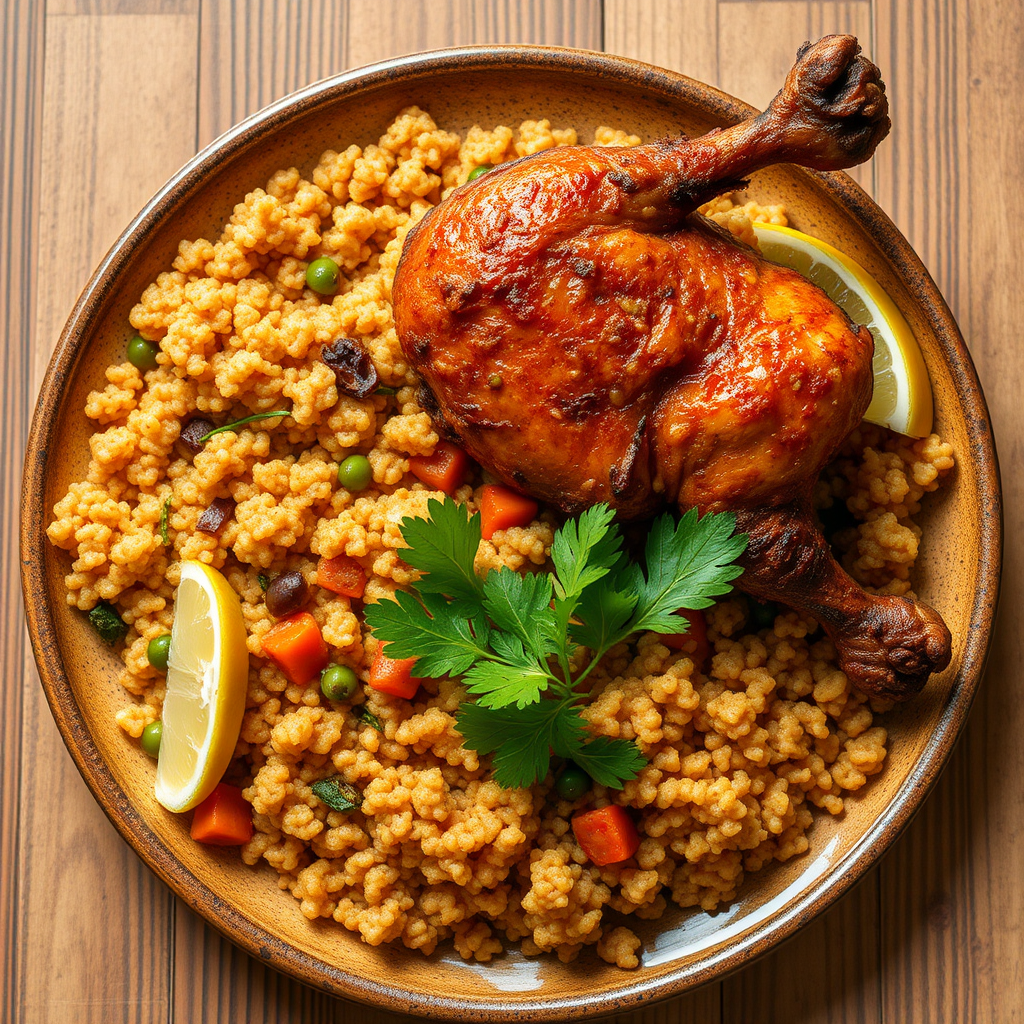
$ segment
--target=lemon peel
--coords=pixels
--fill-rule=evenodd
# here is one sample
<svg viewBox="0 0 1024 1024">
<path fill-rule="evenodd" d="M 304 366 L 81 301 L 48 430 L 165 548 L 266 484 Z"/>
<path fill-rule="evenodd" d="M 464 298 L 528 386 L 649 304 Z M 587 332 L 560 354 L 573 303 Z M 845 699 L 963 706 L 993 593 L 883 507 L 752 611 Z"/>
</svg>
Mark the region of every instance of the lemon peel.
<svg viewBox="0 0 1024 1024">
<path fill-rule="evenodd" d="M 169 810 L 180 813 L 196 806 L 213 791 L 230 763 L 238 738 L 245 707 L 248 673 L 248 657 L 245 626 L 239 598 L 220 572 L 196 560 L 181 563 L 181 581 L 177 590 L 168 664 L 166 693 L 162 715 L 163 728 L 155 784 L 156 799 Z"/>
<path fill-rule="evenodd" d="M 856 323 L 867 326 L 875 341 L 873 365 L 874 387 L 871 402 L 865 414 L 865 420 L 913 437 L 924 437 L 931 433 L 933 420 L 933 396 L 927 369 L 919 346 L 911 328 L 890 296 L 861 265 L 829 244 L 791 228 L 772 224 L 754 223 L 754 229 L 763 255 L 770 260 L 795 270 L 815 283 Z"/>
</svg>

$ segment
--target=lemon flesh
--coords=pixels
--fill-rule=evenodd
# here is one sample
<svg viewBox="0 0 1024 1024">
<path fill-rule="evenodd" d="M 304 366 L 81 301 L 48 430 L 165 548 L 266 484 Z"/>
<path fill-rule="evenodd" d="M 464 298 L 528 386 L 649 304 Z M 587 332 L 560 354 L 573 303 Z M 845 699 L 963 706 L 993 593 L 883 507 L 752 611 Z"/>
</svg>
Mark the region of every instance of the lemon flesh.
<svg viewBox="0 0 1024 1024">
<path fill-rule="evenodd" d="M 183 812 L 196 806 L 211 793 L 221 779 L 233 755 L 241 727 L 247 689 L 248 661 L 245 627 L 239 599 L 222 574 L 198 561 L 181 562 L 181 581 L 176 594 L 162 723 L 162 735 L 155 781 L 155 798 L 170 811 Z"/>
<path fill-rule="evenodd" d="M 913 437 L 927 436 L 931 432 L 933 420 L 933 397 L 927 370 L 914 334 L 892 299 L 862 266 L 830 245 L 793 229 L 777 225 L 756 223 L 754 227 L 762 253 L 767 259 L 795 270 L 815 283 L 857 324 L 866 326 L 874 338 L 873 376 L 874 382 L 872 399 L 864 417 L 868 421 Z"/>
</svg>

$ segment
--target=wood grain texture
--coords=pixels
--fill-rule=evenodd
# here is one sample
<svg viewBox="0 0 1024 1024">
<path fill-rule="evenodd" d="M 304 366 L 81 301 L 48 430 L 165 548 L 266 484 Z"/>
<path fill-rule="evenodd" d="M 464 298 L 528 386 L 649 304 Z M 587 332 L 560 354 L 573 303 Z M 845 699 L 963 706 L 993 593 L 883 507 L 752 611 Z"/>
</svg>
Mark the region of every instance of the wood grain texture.
<svg viewBox="0 0 1024 1024">
<path fill-rule="evenodd" d="M 36 189 L 37 230 L 34 257 L 36 275 L 47 285 L 37 289 L 34 354 L 24 378 L 34 393 L 69 309 L 95 264 L 141 205 L 192 152 L 194 139 L 196 20 L 195 14 L 53 15 L 45 19 L 45 80 L 39 173 Z M 61 743 L 31 666 L 26 663 L 21 735 L 24 752 L 18 837 L 19 896 L 14 948 L 14 1020 L 31 1024 L 60 1020 L 143 1024 L 170 1017 L 173 898 L 119 838 L 89 794 Z"/>
<path fill-rule="evenodd" d="M 602 49 L 602 10 L 600 0 L 496 0 L 449 0 L 444 4 L 425 0 L 378 0 L 372 4 L 356 4 L 351 7 L 348 58 L 350 66 L 357 66 L 405 53 L 448 46 L 494 43 L 524 43 L 570 46 L 589 49 Z"/>
<path fill-rule="evenodd" d="M 0 747 L 3 769 L 0 779 L 0 1020 L 15 1020 L 17 1001 L 18 904 L 22 887 L 19 855 L 20 791 L 23 755 L 21 722 L 25 688 L 36 684 L 34 673 L 25 674 L 26 632 L 23 624 L 19 567 L 17 502 L 24 450 L 35 392 L 30 380 L 33 338 L 34 264 L 38 179 L 38 138 L 41 119 L 43 39 L 42 13 L 38 8 L 7 0 L 2 4 L 0 55 L 0 334 L 4 339 L 2 359 L 5 400 L 0 408 L 0 429 L 6 441 L 6 455 L 0 463 L 0 493 L 6 497 L 5 514 L 0 521 L 0 665 L 4 682 L 0 689 Z"/>
<path fill-rule="evenodd" d="M 871 0 L 771 0 L 765 3 L 742 0 L 685 0 L 668 5 L 657 0 L 605 0 L 605 49 L 671 69 L 718 87 L 762 109 L 777 92 L 801 42 L 832 33 L 857 34 L 867 55 L 871 55 Z M 849 172 L 863 186 L 871 191 L 871 164 Z"/>
<path fill-rule="evenodd" d="M 1024 722 L 1020 693 L 1022 566 L 1020 538 L 1024 524 L 1020 437 L 1024 420 L 1020 398 L 1024 365 L 1018 340 L 1019 301 L 1013 283 L 1017 258 L 1013 234 L 1005 229 L 1024 213 L 1019 185 L 1024 145 L 1014 94 L 1023 71 L 1024 10 L 994 1 L 951 5 L 938 0 L 905 5 L 895 0 L 877 0 L 875 12 L 879 58 L 892 65 L 894 144 L 883 152 L 878 171 L 879 197 L 931 270 L 959 321 L 985 388 L 1001 458 L 1007 539 L 999 617 L 986 678 L 961 743 L 930 801 L 882 867 L 882 953 L 886 967 L 883 1010 L 887 1020 L 919 1019 L 923 1006 L 934 1021 L 1024 1021 L 1024 965 L 1021 923 L 1024 918 L 1024 752 L 1019 741 Z"/>
<path fill-rule="evenodd" d="M 286 94 L 319 79 L 339 72 L 346 67 L 345 47 L 350 0 L 309 0 L 300 4 L 277 0 L 227 0 L 203 4 L 201 11 L 199 61 L 198 140 L 200 148 L 250 114 Z"/>
<path fill-rule="evenodd" d="M 1018 700 L 1022 590 L 1019 426 L 1024 358 L 1016 345 L 1015 226 L 1024 212 L 1019 186 L 1024 146 L 1015 88 L 1024 70 L 1024 10 L 995 0 L 600 0 L 49 0 L 44 4 L 4 0 L 0 197 L 0 317 L 6 334 L 3 495 L 14 504 L 30 403 L 61 324 L 92 268 L 127 220 L 193 150 L 271 100 L 328 74 L 405 52 L 466 43 L 535 42 L 609 50 L 679 70 L 761 105 L 771 97 L 800 42 L 829 31 L 854 31 L 883 69 L 893 110 L 894 134 L 859 178 L 911 239 L 957 314 L 985 385 L 1001 450 L 1009 529 L 1001 617 L 987 680 L 962 743 L 934 794 L 890 856 L 838 905 L 775 953 L 724 982 L 641 1012 L 614 1018 L 620 1024 L 793 1021 L 931 1022 L 1024 1020 L 1024 788 L 1023 711 Z M 264 967 L 223 940 L 141 866 L 98 811 L 62 746 L 36 682 L 17 613 L 15 514 L 10 507 L 0 534 L 5 558 L 0 604 L 4 669 L 0 811 L 0 1019 L 21 1022 L 279 1021 L 384 1024 L 409 1019 L 330 999 Z"/>
<path fill-rule="evenodd" d="M 47 16 L 64 15 L 112 15 L 123 14 L 132 15 L 155 14 L 196 14 L 200 0 L 46 0 L 45 9 Z"/>
</svg>

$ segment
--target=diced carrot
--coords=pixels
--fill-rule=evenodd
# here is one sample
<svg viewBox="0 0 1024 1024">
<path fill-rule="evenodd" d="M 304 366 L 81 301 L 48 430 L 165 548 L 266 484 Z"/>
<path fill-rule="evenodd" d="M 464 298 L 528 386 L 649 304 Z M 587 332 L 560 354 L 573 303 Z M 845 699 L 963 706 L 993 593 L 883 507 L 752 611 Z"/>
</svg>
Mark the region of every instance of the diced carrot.
<svg viewBox="0 0 1024 1024">
<path fill-rule="evenodd" d="M 252 807 L 245 800 L 239 788 L 221 782 L 208 797 L 195 807 L 190 833 L 192 838 L 201 843 L 226 846 L 243 844 L 251 839 L 253 834 Z"/>
<path fill-rule="evenodd" d="M 711 652 L 707 634 L 706 620 L 702 611 L 682 609 L 674 613 L 689 622 L 689 627 L 685 632 L 672 634 L 661 634 L 661 640 L 670 649 L 684 651 L 689 654 L 698 669 L 702 669 L 706 664 Z"/>
<path fill-rule="evenodd" d="M 317 584 L 321 587 L 350 598 L 362 598 L 366 584 L 366 574 L 361 565 L 354 559 L 344 554 L 331 558 L 321 558 L 318 563 L 317 572 Z"/>
<path fill-rule="evenodd" d="M 609 805 L 604 807 L 580 813 L 572 817 L 572 828 L 577 841 L 590 860 L 598 867 L 627 860 L 635 854 L 640 844 L 640 839 L 633 821 L 623 807 L 616 805 Z"/>
<path fill-rule="evenodd" d="M 328 647 L 313 616 L 307 612 L 300 612 L 276 623 L 261 639 L 263 653 L 281 669 L 290 682 L 303 686 L 316 677 L 329 661 Z"/>
<path fill-rule="evenodd" d="M 484 485 L 480 505 L 482 533 L 483 539 L 490 540 L 496 531 L 529 524 L 537 514 L 539 507 L 537 502 L 501 485 Z"/>
<path fill-rule="evenodd" d="M 447 442 L 440 441 L 432 456 L 414 456 L 409 458 L 409 469 L 420 481 L 435 489 L 452 494 L 466 481 L 469 469 L 469 458 L 463 450 Z"/>
<path fill-rule="evenodd" d="M 383 650 L 386 645 L 381 644 L 378 648 L 371 666 L 368 679 L 368 685 L 377 690 L 399 698 L 410 699 L 416 695 L 421 681 L 413 676 L 412 670 L 417 658 L 393 659 L 384 654 Z"/>
</svg>

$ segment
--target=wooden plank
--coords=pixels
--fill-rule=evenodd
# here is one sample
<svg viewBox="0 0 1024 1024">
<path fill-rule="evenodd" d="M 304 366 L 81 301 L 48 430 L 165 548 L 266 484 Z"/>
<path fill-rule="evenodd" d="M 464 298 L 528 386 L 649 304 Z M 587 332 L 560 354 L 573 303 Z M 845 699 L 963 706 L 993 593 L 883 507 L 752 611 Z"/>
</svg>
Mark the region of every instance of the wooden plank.
<svg viewBox="0 0 1024 1024">
<path fill-rule="evenodd" d="M 495 43 L 516 43 L 569 46 L 591 49 L 602 49 L 602 14 L 600 0 L 473 0 L 448 0 L 444 2 L 429 0 L 378 0 L 373 5 L 355 4 L 350 9 L 347 54 L 348 66 L 358 66 L 404 53 L 449 46 Z"/>
<path fill-rule="evenodd" d="M 194 14 L 198 12 L 199 0 L 47 0 L 45 5 L 47 16 L 63 15 L 108 15 L 125 14 L 130 15 L 153 14 Z"/>
<path fill-rule="evenodd" d="M 486 0 L 379 0 L 375 3 L 316 0 L 298 6 L 286 0 L 225 0 L 202 4 L 199 51 L 199 141 L 203 145 L 237 121 L 286 93 L 341 70 L 413 51 L 476 42 L 529 42 L 600 49 L 601 39 L 601 0 Z M 215 1019 L 226 1024 L 254 1021 L 326 1021 L 383 1024 L 406 1019 L 326 997 L 242 954 L 178 901 L 176 915 L 174 967 L 174 1007 L 179 1020 Z"/>
<path fill-rule="evenodd" d="M 23 674 L 27 645 L 21 606 L 18 499 L 24 448 L 34 395 L 28 384 L 33 342 L 34 257 L 36 242 L 38 135 L 41 118 L 43 15 L 37 6 L 6 0 L 2 6 L 0 53 L 0 290 L 0 334 L 5 340 L 2 357 L 5 399 L 0 408 L 0 429 L 6 441 L 0 466 L 0 493 L 6 496 L 4 515 L 0 524 L 0 666 L 5 685 L 0 688 L 0 946 L 0 1019 L 15 1021 L 18 1003 L 17 962 L 20 946 L 18 930 L 20 793 L 22 744 L 21 729 L 23 692 L 32 681 Z"/>
<path fill-rule="evenodd" d="M 1000 611 L 987 674 L 964 736 L 933 796 L 882 868 L 883 1007 L 888 1020 L 1017 1021 L 1024 1019 L 1021 924 L 1024 919 L 1024 795 L 1017 781 L 1024 776 L 1024 752 L 1019 741 L 1024 709 L 1016 698 L 1023 644 L 1019 626 L 1024 574 L 1019 539 L 1024 522 L 1019 440 L 1024 423 L 1020 398 L 1024 368 L 1018 345 L 1019 302 L 1011 280 L 1018 258 L 1011 226 L 1024 214 L 1018 183 L 1024 150 L 1016 93 L 1024 68 L 1020 42 L 1024 29 L 1024 14 L 1019 5 L 922 0 L 910 6 L 895 0 L 876 0 L 875 13 L 879 60 L 888 68 L 896 144 L 879 155 L 879 199 L 925 261 L 950 304 L 971 349 L 987 397 L 1002 458 L 1006 540 Z"/>
<path fill-rule="evenodd" d="M 199 68 L 199 146 L 203 146 L 248 115 L 296 89 L 340 71 L 346 66 L 345 47 L 349 0 L 305 0 L 300 4 L 274 0 L 222 0 L 201 5 Z"/>
<path fill-rule="evenodd" d="M 605 49 L 661 66 L 714 85 L 762 109 L 777 92 L 802 42 L 835 32 L 856 34 L 869 55 L 871 54 L 871 0 L 773 0 L 769 3 L 746 0 L 684 0 L 670 6 L 655 0 L 606 0 Z M 870 166 L 851 170 L 851 175 L 870 191 L 873 173 Z"/>
<path fill-rule="evenodd" d="M 668 5 L 659 0 L 605 0 L 605 21 L 604 48 L 608 52 L 640 60 L 676 71 L 702 82 L 717 84 L 720 78 L 718 62 L 718 0 L 684 0 Z"/>
<path fill-rule="evenodd" d="M 38 198 L 37 275 L 47 286 L 38 290 L 35 363 L 25 377 L 34 393 L 63 321 L 96 262 L 139 207 L 194 149 L 196 20 L 195 15 L 117 15 L 51 15 L 46 18 L 45 77 Z M 59 738 L 30 664 L 26 664 L 22 733 L 22 779 L 17 851 L 19 891 L 17 930 L 16 1011 L 8 1018 L 27 1024 L 72 1020 L 79 1022 L 150 1022 L 171 1017 L 169 972 L 173 921 L 171 895 L 119 838 L 85 788 Z"/>
<path fill-rule="evenodd" d="M 227 0 L 214 4 L 204 4 L 201 12 L 199 138 L 202 146 L 252 112 L 309 83 L 344 70 L 413 51 L 472 43 L 545 43 L 599 49 L 601 44 L 601 13 L 599 0 L 569 3 L 564 0 L 504 0 L 479 3 L 469 0 L 451 0 L 447 4 L 420 0 L 380 0 L 372 4 L 330 0 L 312 0 L 299 6 L 279 0 Z"/>
<path fill-rule="evenodd" d="M 877 871 L 871 872 L 850 894 L 778 949 L 723 983 L 723 1021 L 763 1020 L 798 1021 L 802 1024 L 873 1024 L 881 1021 L 879 979 L 880 959 L 878 947 L 879 908 Z"/>
<path fill-rule="evenodd" d="M 714 84 L 763 110 L 781 86 L 801 44 L 834 32 L 857 35 L 866 54 L 872 56 L 871 0 L 774 0 L 770 3 L 722 3 L 718 9 L 719 46 L 718 51 L 719 78 Z M 872 191 L 872 164 L 848 171 L 867 191 Z M 752 58 L 750 43 L 756 39 L 756 60 Z"/>
</svg>

